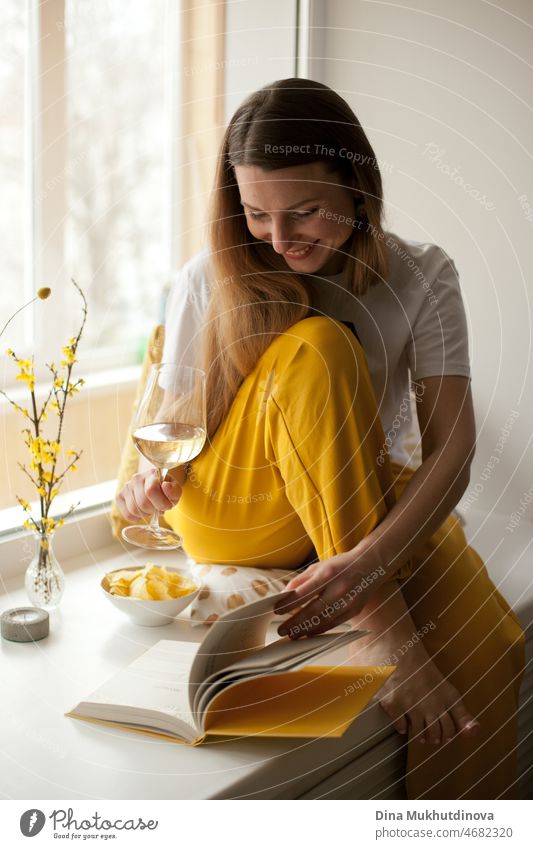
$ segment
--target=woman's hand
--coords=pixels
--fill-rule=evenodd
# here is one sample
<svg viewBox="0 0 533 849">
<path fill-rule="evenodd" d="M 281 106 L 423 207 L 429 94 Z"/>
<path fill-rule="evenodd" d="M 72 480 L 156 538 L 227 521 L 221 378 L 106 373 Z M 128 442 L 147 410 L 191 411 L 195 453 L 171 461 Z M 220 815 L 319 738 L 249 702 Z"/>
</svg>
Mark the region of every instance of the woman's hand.
<svg viewBox="0 0 533 849">
<path fill-rule="evenodd" d="M 160 485 L 157 470 L 153 468 L 149 470 L 137 473 L 129 480 L 116 497 L 116 503 L 120 511 L 126 520 L 132 522 L 152 516 L 155 511 L 163 512 L 171 508 L 178 502 L 182 492 L 182 487 L 174 480 L 168 478 Z"/>
<path fill-rule="evenodd" d="M 299 605 L 306 604 L 300 610 L 278 628 L 278 633 L 283 636 L 287 635 L 294 639 L 321 633 L 348 620 L 362 611 L 372 596 L 389 576 L 387 571 L 378 559 L 376 549 L 371 549 L 364 540 L 351 551 L 311 565 L 305 571 L 293 578 L 286 587 L 294 593 L 285 601 L 276 607 L 276 612 L 281 614 L 289 612 Z"/>
</svg>

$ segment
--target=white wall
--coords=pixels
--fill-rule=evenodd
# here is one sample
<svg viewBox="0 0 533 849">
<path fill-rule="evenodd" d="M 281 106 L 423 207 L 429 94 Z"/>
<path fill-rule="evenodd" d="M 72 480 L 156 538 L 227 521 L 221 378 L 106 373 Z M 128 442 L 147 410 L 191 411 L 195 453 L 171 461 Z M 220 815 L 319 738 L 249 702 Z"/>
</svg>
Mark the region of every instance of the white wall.
<svg viewBox="0 0 533 849">
<path fill-rule="evenodd" d="M 520 509 L 520 501 L 533 485 L 532 423 L 533 419 L 533 384 L 531 342 L 533 287 L 533 185 L 532 148 L 533 130 L 531 49 L 533 42 L 533 4 L 525 0 L 506 0 L 498 5 L 477 0 L 410 0 L 409 7 L 396 0 L 369 2 L 361 0 L 319 0 L 312 4 L 319 25 L 312 30 L 309 75 L 334 87 L 349 101 L 366 129 L 384 168 L 388 226 L 404 237 L 441 244 L 456 261 L 469 320 L 474 397 L 479 440 L 470 487 L 462 502 L 478 497 L 474 505 L 510 514 Z M 445 172 L 445 166 L 471 186 L 471 195 Z M 501 461 L 490 474 L 482 473 L 492 454 Z M 501 432 L 513 410 L 519 413 L 507 436 Z M 533 503 L 527 504 L 524 519 L 533 520 Z M 439 151 L 433 162 L 428 151 Z"/>
</svg>

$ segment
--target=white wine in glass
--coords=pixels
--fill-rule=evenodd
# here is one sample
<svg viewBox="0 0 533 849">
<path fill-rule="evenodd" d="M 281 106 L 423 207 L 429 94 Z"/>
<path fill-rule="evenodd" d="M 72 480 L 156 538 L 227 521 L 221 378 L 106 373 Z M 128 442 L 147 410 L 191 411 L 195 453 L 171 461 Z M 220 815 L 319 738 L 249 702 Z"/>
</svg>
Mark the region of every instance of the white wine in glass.
<svg viewBox="0 0 533 849">
<path fill-rule="evenodd" d="M 206 418 L 205 373 L 201 370 L 171 363 L 163 363 L 152 367 L 132 426 L 132 439 L 138 451 L 157 468 L 160 483 L 164 480 L 169 470 L 187 463 L 201 453 L 206 439 Z M 144 524 L 129 526 L 122 531 L 123 538 L 132 544 L 151 549 L 173 549 L 181 547 L 182 539 L 173 531 L 160 527 L 159 514 L 155 510 L 149 525 Z"/>
</svg>

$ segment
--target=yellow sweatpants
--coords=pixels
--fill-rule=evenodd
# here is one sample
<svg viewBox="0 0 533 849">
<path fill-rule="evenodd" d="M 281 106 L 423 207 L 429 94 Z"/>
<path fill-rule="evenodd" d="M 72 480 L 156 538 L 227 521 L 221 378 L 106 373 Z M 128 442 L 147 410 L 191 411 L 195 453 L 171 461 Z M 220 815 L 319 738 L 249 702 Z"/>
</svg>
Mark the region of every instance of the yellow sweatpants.
<svg viewBox="0 0 533 849">
<path fill-rule="evenodd" d="M 439 799 L 511 799 L 517 797 L 517 718 L 519 691 L 525 663 L 525 637 L 518 619 L 490 579 L 481 557 L 467 542 L 458 518 L 452 514 L 415 554 L 411 576 L 401 581 L 403 594 L 417 628 L 434 623 L 423 639 L 424 646 L 443 675 L 455 685 L 470 712 L 481 724 L 480 733 L 469 741 L 457 736 L 439 748 L 414 744 L 408 746 L 406 779 L 409 798 Z M 392 464 L 396 477 L 396 493 L 398 497 L 414 472 Z"/>
<path fill-rule="evenodd" d="M 381 521 L 413 471 L 377 461 L 385 440 L 364 352 L 355 337 L 344 325 L 326 317 L 312 317 L 299 322 L 274 340 L 238 390 L 230 411 L 201 455 L 191 463 L 181 499 L 165 518 L 183 537 L 186 552 L 197 561 L 288 569 L 301 567 L 315 552 L 321 560 L 352 548 Z M 407 782 L 409 798 L 512 798 L 515 775 L 517 695 L 524 662 L 523 632 L 520 625 L 491 582 L 477 553 L 467 545 L 458 521 L 452 515 L 397 574 L 417 628 L 435 622 L 423 641 L 441 671 L 458 688 L 471 712 L 481 721 L 482 733 L 473 741 L 458 739 L 436 749 L 408 743 Z"/>
</svg>

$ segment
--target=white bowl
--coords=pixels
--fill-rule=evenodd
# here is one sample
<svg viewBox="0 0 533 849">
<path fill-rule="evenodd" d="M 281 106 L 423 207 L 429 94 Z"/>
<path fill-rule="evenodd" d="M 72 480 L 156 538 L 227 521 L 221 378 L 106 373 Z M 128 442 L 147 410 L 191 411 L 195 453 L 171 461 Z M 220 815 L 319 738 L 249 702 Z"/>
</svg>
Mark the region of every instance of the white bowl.
<svg viewBox="0 0 533 849">
<path fill-rule="evenodd" d="M 100 584 L 102 592 L 113 605 L 125 614 L 136 624 L 151 627 L 165 625 L 171 623 L 177 615 L 187 608 L 200 592 L 201 588 L 198 584 L 194 591 L 178 598 L 167 600 L 147 600 L 115 595 L 109 592 L 108 588 L 107 576 L 104 576 Z M 190 580 L 194 580 L 186 571 L 171 567 L 166 567 L 167 571 L 177 573 Z M 139 571 L 142 567 L 138 566 L 125 569 L 118 569 L 112 571 Z"/>
</svg>

